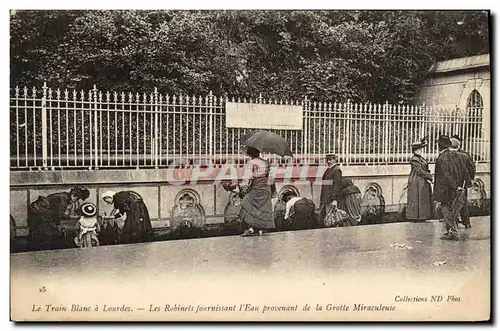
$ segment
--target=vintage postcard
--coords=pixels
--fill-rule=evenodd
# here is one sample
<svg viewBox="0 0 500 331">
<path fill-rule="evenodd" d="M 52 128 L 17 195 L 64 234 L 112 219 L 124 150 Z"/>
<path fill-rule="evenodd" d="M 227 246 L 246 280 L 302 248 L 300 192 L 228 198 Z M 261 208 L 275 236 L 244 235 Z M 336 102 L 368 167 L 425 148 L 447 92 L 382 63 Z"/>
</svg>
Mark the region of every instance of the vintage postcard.
<svg viewBox="0 0 500 331">
<path fill-rule="evenodd" d="M 71 321 L 489 321 L 491 317 L 491 170 L 490 14 L 489 10 L 402 10 L 11 10 L 10 19 L 10 317 L 13 322 Z"/>
</svg>

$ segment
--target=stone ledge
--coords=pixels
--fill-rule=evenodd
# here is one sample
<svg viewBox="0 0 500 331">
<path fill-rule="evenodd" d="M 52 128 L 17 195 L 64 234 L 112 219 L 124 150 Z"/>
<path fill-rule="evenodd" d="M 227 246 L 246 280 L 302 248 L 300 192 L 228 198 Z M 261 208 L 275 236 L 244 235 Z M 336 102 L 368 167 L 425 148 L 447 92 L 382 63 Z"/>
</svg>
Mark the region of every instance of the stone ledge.
<svg viewBox="0 0 500 331">
<path fill-rule="evenodd" d="M 230 180 L 243 177 L 243 166 L 232 168 L 228 165 L 210 169 L 199 167 L 195 167 L 168 169 L 132 169 L 112 170 L 68 170 L 46 171 L 10 171 L 10 188 L 25 187 L 61 185 L 124 184 L 130 183 L 139 184 L 168 184 L 172 185 L 197 184 L 209 184 L 218 179 Z M 405 164 L 395 165 L 368 165 L 342 166 L 343 176 L 356 178 L 390 176 L 408 176 L 410 172 L 410 166 Z M 322 165 L 308 166 L 291 166 L 276 167 L 272 168 L 277 182 L 282 182 L 285 175 L 292 180 L 305 179 L 309 181 L 320 180 L 326 166 Z M 477 168 L 477 173 L 490 173 L 490 163 L 478 163 Z M 434 165 L 430 164 L 430 170 L 434 173 Z"/>
</svg>

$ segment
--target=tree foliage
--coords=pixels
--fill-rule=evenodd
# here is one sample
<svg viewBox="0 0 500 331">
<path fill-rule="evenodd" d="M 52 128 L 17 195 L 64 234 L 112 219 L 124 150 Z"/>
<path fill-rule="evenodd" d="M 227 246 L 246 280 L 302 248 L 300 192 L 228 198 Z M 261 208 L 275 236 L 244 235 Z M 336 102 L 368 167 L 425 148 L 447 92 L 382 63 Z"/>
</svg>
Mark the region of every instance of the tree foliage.
<svg viewBox="0 0 500 331">
<path fill-rule="evenodd" d="M 489 49 L 489 17 L 487 12 L 469 11 L 284 11 L 135 11 L 131 10 L 97 11 L 23 11 L 11 15 L 11 85 L 27 86 L 47 84 L 55 88 L 91 89 L 94 84 L 101 90 L 151 92 L 155 86 L 164 94 L 204 95 L 211 91 L 216 95 L 255 97 L 262 93 L 265 98 L 300 99 L 305 96 L 319 100 L 346 100 L 380 102 L 411 102 L 416 86 L 422 82 L 429 68 L 434 62 L 453 58 L 487 53 Z"/>
</svg>

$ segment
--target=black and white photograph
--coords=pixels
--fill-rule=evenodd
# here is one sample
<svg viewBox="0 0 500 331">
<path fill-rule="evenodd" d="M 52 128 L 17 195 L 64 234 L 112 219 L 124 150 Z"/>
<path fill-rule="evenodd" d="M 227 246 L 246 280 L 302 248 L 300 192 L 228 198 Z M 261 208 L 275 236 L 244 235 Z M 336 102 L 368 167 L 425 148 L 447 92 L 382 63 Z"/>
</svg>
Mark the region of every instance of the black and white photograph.
<svg viewBox="0 0 500 331">
<path fill-rule="evenodd" d="M 156 321 L 160 322 L 365 321 L 411 321 L 486 322 L 491 320 L 491 255 L 492 157 L 491 84 L 492 14 L 488 8 L 436 10 L 298 9 L 19 9 L 9 9 L 9 115 L 10 157 L 9 161 L 10 251 L 10 321 L 19 322 Z"/>
</svg>

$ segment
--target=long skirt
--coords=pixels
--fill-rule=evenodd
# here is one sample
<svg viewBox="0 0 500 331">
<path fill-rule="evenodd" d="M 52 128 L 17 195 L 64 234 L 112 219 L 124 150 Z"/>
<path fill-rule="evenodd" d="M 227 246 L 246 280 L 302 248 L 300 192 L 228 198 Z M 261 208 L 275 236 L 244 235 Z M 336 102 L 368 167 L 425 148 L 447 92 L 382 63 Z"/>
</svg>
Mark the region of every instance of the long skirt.
<svg viewBox="0 0 500 331">
<path fill-rule="evenodd" d="M 29 225 L 28 242 L 28 250 L 33 251 L 48 250 L 61 248 L 62 235 L 57 226 L 50 217 L 40 216 L 37 222 Z"/>
<path fill-rule="evenodd" d="M 130 207 L 130 211 L 127 211 L 127 215 L 124 224 L 122 232 L 122 243 L 126 244 L 129 243 L 136 243 L 152 241 L 153 239 L 153 231 L 149 214 L 148 210 L 146 206 L 142 200 L 139 200 L 132 203 Z"/>
<path fill-rule="evenodd" d="M 272 208 L 271 197 L 272 199 L 271 189 L 267 182 L 267 178 L 257 178 L 252 180 L 248 193 L 242 198 L 241 205 L 240 218 L 247 226 L 256 229 L 274 229 L 275 227 Z"/>
<path fill-rule="evenodd" d="M 361 202 L 361 195 L 358 193 L 354 193 L 342 197 L 339 201 L 338 208 L 347 212 L 349 218 L 349 222 L 352 226 L 356 225 L 360 222 L 362 209 Z"/>
<path fill-rule="evenodd" d="M 109 245 L 120 244 L 121 232 L 118 226 L 115 221 L 112 226 L 109 222 L 106 227 L 102 227 L 100 232 L 99 233 L 99 239 L 100 245 L 104 246 L 105 245 Z"/>
<path fill-rule="evenodd" d="M 425 221 L 431 219 L 433 215 L 432 214 L 433 206 L 431 185 L 423 178 L 419 177 L 415 177 L 409 181 L 407 194 L 406 219 L 413 221 Z"/>
</svg>

